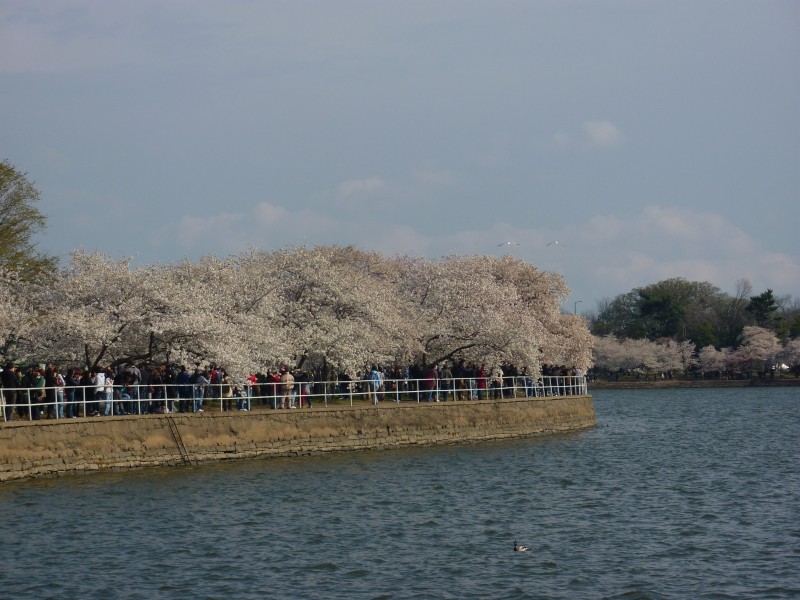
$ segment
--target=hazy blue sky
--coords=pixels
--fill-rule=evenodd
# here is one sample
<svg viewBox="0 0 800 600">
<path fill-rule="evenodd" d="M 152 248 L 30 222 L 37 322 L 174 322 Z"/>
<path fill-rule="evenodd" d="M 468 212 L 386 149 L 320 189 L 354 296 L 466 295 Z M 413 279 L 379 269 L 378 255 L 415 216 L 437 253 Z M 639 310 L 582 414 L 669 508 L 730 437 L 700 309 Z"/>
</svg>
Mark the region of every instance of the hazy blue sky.
<svg viewBox="0 0 800 600">
<path fill-rule="evenodd" d="M 42 192 L 41 209 L 50 219 L 40 247 L 63 256 L 77 246 L 148 263 L 235 253 L 252 246 L 273 250 L 288 245 L 341 244 L 384 252 L 438 257 L 449 253 L 512 254 L 564 275 L 573 292 L 564 307 L 588 310 L 598 301 L 672 276 L 711 282 L 732 294 L 738 278 L 749 277 L 757 294 L 766 289 L 800 298 L 800 2 L 763 0 L 658 1 L 636 0 L 551 1 L 141 0 L 122 2 L 79 0 L 0 0 L 0 155 L 28 174 Z"/>
</svg>

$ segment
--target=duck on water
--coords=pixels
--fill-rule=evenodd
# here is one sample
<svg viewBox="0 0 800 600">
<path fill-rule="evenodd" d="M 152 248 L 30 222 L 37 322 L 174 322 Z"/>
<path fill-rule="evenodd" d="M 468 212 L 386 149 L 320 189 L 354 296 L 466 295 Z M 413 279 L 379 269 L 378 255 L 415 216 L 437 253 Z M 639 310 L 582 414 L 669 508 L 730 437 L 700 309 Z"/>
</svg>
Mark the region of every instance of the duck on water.
<svg viewBox="0 0 800 600">
<path fill-rule="evenodd" d="M 514 551 L 528 551 L 529 547 L 522 545 L 518 544 L 518 543 L 515 539 L 514 544 Z"/>
</svg>

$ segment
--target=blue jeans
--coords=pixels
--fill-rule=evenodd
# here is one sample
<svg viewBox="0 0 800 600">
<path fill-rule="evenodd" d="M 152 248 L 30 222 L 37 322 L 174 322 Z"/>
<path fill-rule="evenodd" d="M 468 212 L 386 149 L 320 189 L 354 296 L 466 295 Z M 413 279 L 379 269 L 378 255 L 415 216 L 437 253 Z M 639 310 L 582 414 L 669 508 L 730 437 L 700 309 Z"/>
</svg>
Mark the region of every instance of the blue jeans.
<svg viewBox="0 0 800 600">
<path fill-rule="evenodd" d="M 202 408 L 203 398 L 204 394 L 204 390 L 198 387 L 193 387 L 194 401 L 194 412 L 199 412 Z"/>
</svg>

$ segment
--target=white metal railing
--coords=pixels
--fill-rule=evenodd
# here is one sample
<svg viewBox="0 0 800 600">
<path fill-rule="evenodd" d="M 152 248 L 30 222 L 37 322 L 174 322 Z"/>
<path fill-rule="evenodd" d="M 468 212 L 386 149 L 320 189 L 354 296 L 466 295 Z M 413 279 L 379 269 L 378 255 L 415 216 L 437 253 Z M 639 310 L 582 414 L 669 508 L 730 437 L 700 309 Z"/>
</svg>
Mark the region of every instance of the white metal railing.
<svg viewBox="0 0 800 600">
<path fill-rule="evenodd" d="M 226 384 L 222 383 L 191 384 L 118 385 L 0 388 L 0 405 L 3 421 L 10 421 L 15 413 L 19 419 L 38 420 L 43 416 L 56 419 L 99 416 L 152 414 L 182 412 L 203 412 L 203 406 L 221 411 L 250 410 L 255 406 L 277 409 L 311 407 L 315 403 L 353 405 L 357 402 L 418 402 L 478 401 L 529 397 L 548 397 L 588 394 L 585 376 L 543 376 L 536 379 L 521 376 L 499 379 L 487 378 L 343 380 L 323 382 L 306 381 Z"/>
</svg>

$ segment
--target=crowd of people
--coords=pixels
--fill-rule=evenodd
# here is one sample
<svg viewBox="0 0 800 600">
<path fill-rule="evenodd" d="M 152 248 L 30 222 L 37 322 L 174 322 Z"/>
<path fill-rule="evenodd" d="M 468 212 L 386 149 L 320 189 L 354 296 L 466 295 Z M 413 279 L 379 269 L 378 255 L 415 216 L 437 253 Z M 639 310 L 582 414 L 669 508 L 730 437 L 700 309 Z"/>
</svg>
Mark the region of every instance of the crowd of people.
<svg viewBox="0 0 800 600">
<path fill-rule="evenodd" d="M 242 380 L 236 380 L 223 368 L 211 364 L 207 368 L 165 365 L 141 367 L 134 361 L 114 368 L 94 369 L 64 368 L 51 364 L 20 369 L 10 362 L 0 372 L 0 392 L 5 420 L 55 418 L 63 419 L 98 416 L 203 412 L 204 403 L 214 400 L 222 411 L 249 411 L 255 402 L 272 409 L 289 409 L 312 406 L 315 398 L 358 397 L 377 404 L 383 400 L 429 402 L 464 400 L 501 399 L 505 397 L 585 393 L 579 380 L 571 381 L 570 376 L 583 376 L 582 372 L 562 366 L 543 366 L 541 378 L 534 378 L 526 370 L 507 365 L 490 368 L 461 360 L 422 367 L 418 365 L 385 367 L 374 365 L 352 378 L 340 373 L 333 382 L 319 381 L 314 372 L 281 366 L 254 373 Z"/>
</svg>

